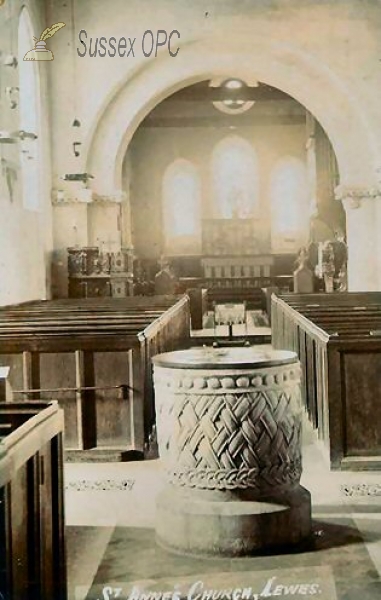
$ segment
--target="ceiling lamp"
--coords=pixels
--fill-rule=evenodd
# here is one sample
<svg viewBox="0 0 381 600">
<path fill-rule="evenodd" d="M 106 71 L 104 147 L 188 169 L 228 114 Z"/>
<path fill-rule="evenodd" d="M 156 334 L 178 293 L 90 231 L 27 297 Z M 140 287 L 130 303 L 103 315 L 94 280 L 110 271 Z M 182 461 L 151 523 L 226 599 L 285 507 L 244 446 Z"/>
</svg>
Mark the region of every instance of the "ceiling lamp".
<svg viewBox="0 0 381 600">
<path fill-rule="evenodd" d="M 7 86 L 9 87 L 5 87 L 5 94 L 9 104 L 10 109 L 14 109 L 18 106 L 19 96 L 19 87 L 13 86 Z"/>
<path fill-rule="evenodd" d="M 28 132 L 24 130 L 20 130 L 16 132 L 15 131 L 14 135 L 18 136 L 22 141 L 26 139 L 35 140 L 39 137 L 34 133 L 32 132 Z"/>
<path fill-rule="evenodd" d="M 227 101 L 213 101 L 213 106 L 218 110 L 223 113 L 230 115 L 236 115 L 241 114 L 249 110 L 255 103 L 255 101 L 232 101 L 232 104 L 227 104 Z"/>
<path fill-rule="evenodd" d="M 66 174 L 61 177 L 62 180 L 69 181 L 84 182 L 86 185 L 90 179 L 94 179 L 94 176 L 88 173 L 69 173 L 71 174 Z"/>
<path fill-rule="evenodd" d="M 218 80 L 212 80 L 209 85 L 215 88 L 219 87 L 226 90 L 226 98 L 221 100 L 216 100 L 212 101 L 214 107 L 221 112 L 230 115 L 242 114 L 252 108 L 255 102 L 254 100 L 247 100 L 240 96 L 240 90 L 246 90 L 250 87 L 258 87 L 258 82 L 254 81 L 252 85 L 248 87 L 247 83 L 240 79 L 234 78 L 228 78 L 230 79 Z M 247 96 L 247 94 L 242 94 L 242 96 Z"/>
<path fill-rule="evenodd" d="M 214 78 L 209 81 L 209 87 L 215 88 L 220 87 L 226 86 L 228 82 L 238 81 L 243 85 L 239 87 L 258 87 L 259 83 L 257 79 L 253 77 L 245 77 L 245 80 L 235 77 L 228 77 L 224 76 L 226 77 L 222 77 Z"/>
<path fill-rule="evenodd" d="M 239 89 L 243 87 L 245 85 L 241 80 L 237 79 L 230 79 L 223 83 L 223 85 L 227 88 L 230 89 Z"/>
<path fill-rule="evenodd" d="M 2 60 L 4 66 L 16 68 L 18 65 L 18 61 L 17 57 L 11 54 L 8 54 L 4 56 Z"/>
</svg>

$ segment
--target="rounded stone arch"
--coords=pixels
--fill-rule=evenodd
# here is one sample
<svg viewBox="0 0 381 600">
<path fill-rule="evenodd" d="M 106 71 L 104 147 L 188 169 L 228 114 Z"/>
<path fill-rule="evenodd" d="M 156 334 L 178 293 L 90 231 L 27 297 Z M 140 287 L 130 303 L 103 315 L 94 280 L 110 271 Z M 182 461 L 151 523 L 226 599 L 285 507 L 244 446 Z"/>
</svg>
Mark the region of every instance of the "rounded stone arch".
<svg viewBox="0 0 381 600">
<path fill-rule="evenodd" d="M 262 82 L 282 90 L 304 105 L 324 128 L 332 144 L 338 161 L 341 183 L 352 185 L 377 181 L 377 166 L 381 163 L 376 136 L 358 99 L 353 88 L 349 88 L 329 67 L 318 58 L 291 44 L 279 43 L 258 36 L 250 37 L 241 36 L 240 40 L 230 43 L 224 37 L 219 36 L 206 40 L 197 40 L 183 45 L 175 59 L 164 54 L 140 66 L 109 95 L 91 129 L 86 148 L 87 170 L 96 177 L 93 186 L 96 192 L 107 195 L 122 189 L 122 164 L 126 151 L 134 133 L 147 114 L 163 99 L 186 86 L 217 76 L 232 76 L 244 79 L 256 78 Z"/>
</svg>

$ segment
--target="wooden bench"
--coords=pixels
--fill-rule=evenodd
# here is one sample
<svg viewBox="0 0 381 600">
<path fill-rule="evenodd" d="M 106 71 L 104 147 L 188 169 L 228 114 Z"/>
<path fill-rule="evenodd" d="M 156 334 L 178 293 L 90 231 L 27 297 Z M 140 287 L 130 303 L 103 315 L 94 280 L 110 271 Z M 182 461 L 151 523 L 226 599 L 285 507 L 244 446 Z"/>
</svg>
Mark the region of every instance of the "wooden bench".
<svg viewBox="0 0 381 600">
<path fill-rule="evenodd" d="M 301 361 L 303 372 L 302 394 L 310 419 L 329 452 L 331 465 L 335 469 L 353 468 L 358 469 L 372 469 L 381 467 L 381 406 L 379 402 L 381 391 L 381 293 L 368 293 L 320 294 L 304 296 L 272 296 L 272 342 L 275 348 L 291 349 L 297 352 Z M 333 298 L 332 304 L 328 301 Z"/>
<path fill-rule="evenodd" d="M 203 329 L 203 319 L 205 314 L 206 316 L 208 309 L 208 290 L 204 288 L 191 288 L 186 291 L 190 299 L 190 307 L 191 321 L 192 329 L 199 330 Z"/>
<path fill-rule="evenodd" d="M 141 456 L 155 420 L 151 366 L 151 358 L 154 354 L 188 346 L 190 337 L 189 297 L 146 297 L 117 299 L 92 299 L 45 301 L 13 306 L 0 309 L 0 355 L 2 363 L 11 365 L 11 381 L 15 397 L 27 399 L 46 398 L 55 394 L 65 412 L 65 446 L 75 458 L 82 451 L 98 449 L 98 454 L 90 451 L 90 456 L 102 456 L 109 461 L 113 455 L 120 459 Z"/>
<path fill-rule="evenodd" d="M 56 403 L 40 402 L 0 402 L 0 590 L 2 599 L 12 600 L 41 598 L 67 600 L 66 566 L 64 536 L 63 483 L 63 414 Z"/>
</svg>

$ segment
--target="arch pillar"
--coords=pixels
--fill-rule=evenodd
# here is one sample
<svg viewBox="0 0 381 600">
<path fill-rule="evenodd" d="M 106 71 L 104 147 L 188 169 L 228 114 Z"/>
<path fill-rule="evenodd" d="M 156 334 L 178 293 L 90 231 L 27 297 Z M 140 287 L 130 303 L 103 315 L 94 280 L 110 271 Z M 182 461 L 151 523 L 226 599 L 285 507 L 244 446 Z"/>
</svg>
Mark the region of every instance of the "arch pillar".
<svg viewBox="0 0 381 600">
<path fill-rule="evenodd" d="M 381 279 L 381 271 L 379 258 L 381 249 L 381 240 L 378 240 L 381 223 L 381 189 L 377 188 L 340 186 L 336 190 L 336 198 L 342 201 L 346 214 L 346 219 L 348 254 L 348 291 L 376 291 L 380 289 Z"/>
</svg>

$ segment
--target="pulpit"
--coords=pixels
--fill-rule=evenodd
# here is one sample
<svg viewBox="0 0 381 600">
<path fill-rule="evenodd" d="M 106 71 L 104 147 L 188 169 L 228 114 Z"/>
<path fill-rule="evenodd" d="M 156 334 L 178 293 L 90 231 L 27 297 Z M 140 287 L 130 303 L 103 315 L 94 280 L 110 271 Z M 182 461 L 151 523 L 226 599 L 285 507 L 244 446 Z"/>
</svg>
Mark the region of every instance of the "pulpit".
<svg viewBox="0 0 381 600">
<path fill-rule="evenodd" d="M 133 295 L 133 253 L 131 248 L 123 248 L 118 252 L 103 252 L 97 247 L 82 247 L 80 248 L 68 248 L 69 297 L 77 298 L 92 297 L 125 297 Z"/>
</svg>

